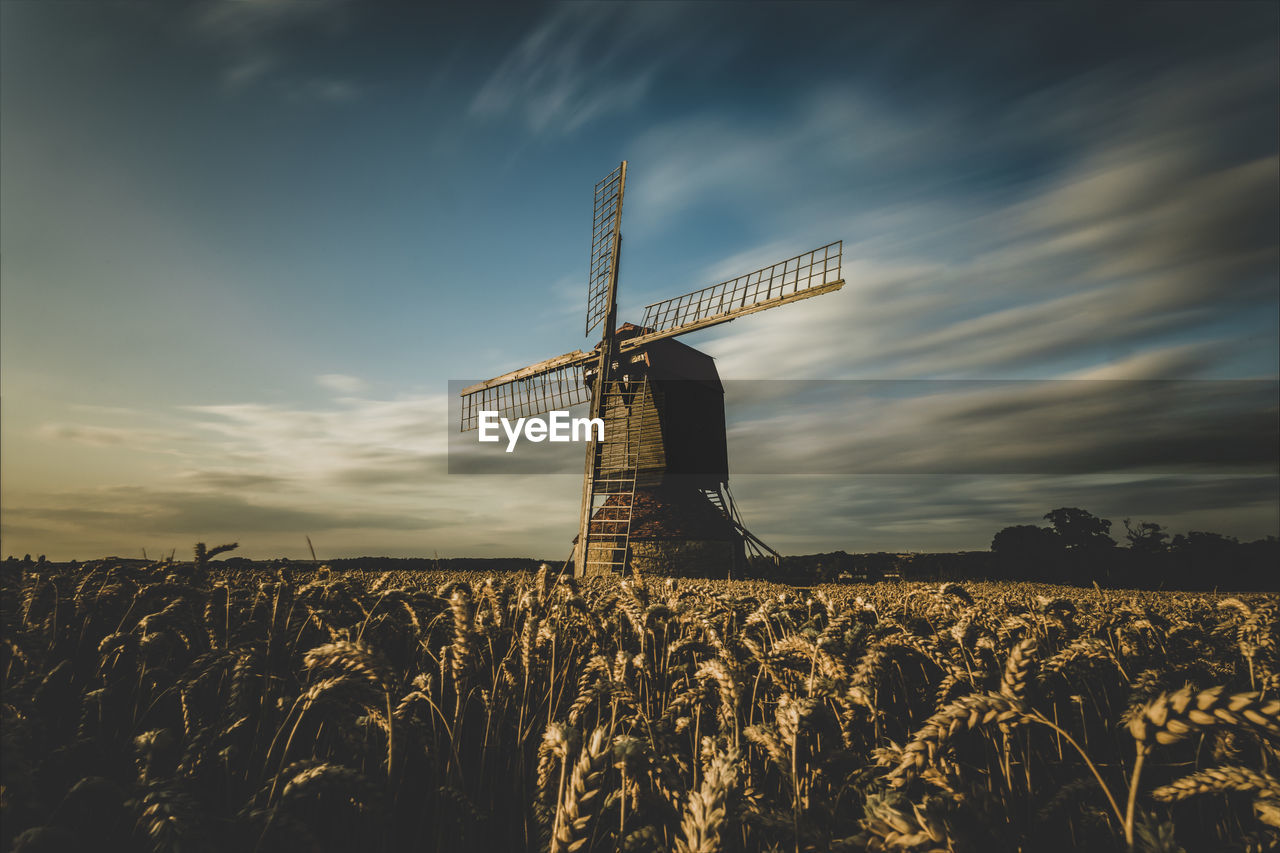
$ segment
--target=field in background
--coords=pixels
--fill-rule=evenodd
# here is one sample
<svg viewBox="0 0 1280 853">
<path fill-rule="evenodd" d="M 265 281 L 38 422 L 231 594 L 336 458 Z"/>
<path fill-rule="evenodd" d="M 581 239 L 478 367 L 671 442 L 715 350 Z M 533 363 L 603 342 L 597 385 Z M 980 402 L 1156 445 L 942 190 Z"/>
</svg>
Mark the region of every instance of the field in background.
<svg viewBox="0 0 1280 853">
<path fill-rule="evenodd" d="M 1020 583 L 876 583 L 793 588 L 766 583 L 660 579 L 573 581 L 553 573 L 379 572 L 323 568 L 231 569 L 203 560 L 185 564 L 3 567 L 3 845 L 7 849 L 263 850 L 761 850 L 1266 849 L 1280 842 L 1280 773 L 1274 771 L 1280 728 L 1276 597 L 1087 590 Z"/>
</svg>

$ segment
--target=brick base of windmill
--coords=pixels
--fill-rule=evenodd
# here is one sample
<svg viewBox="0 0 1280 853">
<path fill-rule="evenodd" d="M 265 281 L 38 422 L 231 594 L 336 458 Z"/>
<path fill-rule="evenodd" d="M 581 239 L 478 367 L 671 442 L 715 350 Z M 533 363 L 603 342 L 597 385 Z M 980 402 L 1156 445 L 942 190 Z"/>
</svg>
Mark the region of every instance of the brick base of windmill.
<svg viewBox="0 0 1280 853">
<path fill-rule="evenodd" d="M 745 565 L 745 543 L 722 512 L 699 489 L 669 484 L 637 488 L 631 518 L 629 541 L 631 570 L 644 575 L 729 578 Z M 597 509 L 593 519 L 607 523 L 611 513 L 625 503 L 622 497 L 612 497 Z M 607 546 L 593 544 L 587 558 L 587 564 L 609 562 L 611 555 L 596 550 Z"/>
</svg>

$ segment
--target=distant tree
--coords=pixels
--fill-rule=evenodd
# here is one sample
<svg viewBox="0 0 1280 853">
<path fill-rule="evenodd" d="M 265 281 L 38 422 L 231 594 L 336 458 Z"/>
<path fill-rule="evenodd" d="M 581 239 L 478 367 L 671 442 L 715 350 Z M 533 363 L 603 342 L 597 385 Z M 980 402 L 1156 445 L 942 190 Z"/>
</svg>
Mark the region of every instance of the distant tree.
<svg viewBox="0 0 1280 853">
<path fill-rule="evenodd" d="M 1085 550 L 1101 547 L 1113 547 L 1116 543 L 1108 536 L 1111 526 L 1111 521 L 1093 515 L 1085 510 L 1072 507 L 1063 507 L 1051 511 L 1044 516 L 1052 525 L 1065 547 L 1070 551 Z"/>
<path fill-rule="evenodd" d="M 1280 580 L 1275 569 L 1280 563 L 1280 541 L 1274 534 L 1262 539 L 1240 544 L 1238 551 L 1237 562 L 1239 566 L 1239 574 L 1235 586 L 1240 589 L 1277 591 L 1280 587 Z"/>
<path fill-rule="evenodd" d="M 1170 537 L 1161 524 L 1143 521 L 1135 523 L 1127 517 L 1123 522 L 1129 547 L 1123 551 L 1116 551 L 1117 574 L 1112 580 L 1124 586 L 1139 587 L 1168 586 L 1175 583 L 1172 561 L 1165 541 Z"/>
<path fill-rule="evenodd" d="M 1221 555 L 1229 552 L 1239 545 L 1238 541 L 1234 538 L 1211 532 L 1191 531 L 1185 535 L 1181 534 L 1175 535 L 1170 545 L 1170 550 L 1182 554 L 1193 554 L 1199 556 Z"/>
<path fill-rule="evenodd" d="M 1031 525 L 1017 525 L 1004 528 L 996 533 L 992 541 L 991 548 L 999 572 L 1003 577 L 1048 580 L 1060 575 L 1062 567 L 1063 545 L 1061 538 L 1053 529 Z"/>
<path fill-rule="evenodd" d="M 1126 538 L 1130 544 L 1130 548 L 1136 552 L 1153 553 L 1163 551 L 1167 547 L 1164 540 L 1169 539 L 1169 535 L 1164 531 L 1164 527 L 1158 523 L 1142 521 L 1135 524 L 1131 523 L 1131 519 L 1127 518 L 1123 520 L 1126 530 Z"/>
<path fill-rule="evenodd" d="M 1168 550 L 1172 558 L 1172 570 L 1169 576 L 1170 584 L 1185 588 L 1192 586 L 1222 586 L 1233 588 L 1240 586 L 1243 582 L 1241 562 L 1240 558 L 1245 551 L 1235 538 L 1211 532 L 1191 531 L 1184 535 L 1179 533 L 1173 537 Z"/>
<path fill-rule="evenodd" d="M 1057 548 L 1061 544 L 1057 533 L 1053 529 L 1031 525 L 1017 525 L 1004 528 L 995 535 L 992 541 L 991 550 L 996 553 L 1006 553 L 1019 552 L 1044 548 Z"/>
</svg>

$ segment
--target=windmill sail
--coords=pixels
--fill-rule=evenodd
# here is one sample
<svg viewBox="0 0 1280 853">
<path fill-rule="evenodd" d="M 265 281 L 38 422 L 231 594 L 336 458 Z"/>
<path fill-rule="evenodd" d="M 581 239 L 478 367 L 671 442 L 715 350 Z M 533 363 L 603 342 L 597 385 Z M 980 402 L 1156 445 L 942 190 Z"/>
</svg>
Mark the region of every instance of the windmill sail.
<svg viewBox="0 0 1280 853">
<path fill-rule="evenodd" d="M 500 417 L 513 418 L 535 416 L 554 409 L 564 409 L 590 400 L 590 389 L 583 381 L 584 367 L 598 359 L 597 353 L 576 351 L 514 371 L 467 388 L 461 392 L 462 402 L 461 431 L 465 432 L 478 426 L 479 411 L 497 411 Z"/>
<path fill-rule="evenodd" d="M 625 160 L 620 166 L 595 186 L 592 243 L 590 262 L 586 330 L 587 335 L 608 315 L 613 303 L 613 284 L 619 246 L 621 212 L 625 183 L 626 165 Z"/>
<path fill-rule="evenodd" d="M 703 289 L 646 306 L 642 325 L 652 331 L 627 341 L 622 347 L 623 351 L 642 346 L 654 340 L 686 333 L 732 320 L 740 316 L 841 289 L 844 283 L 841 277 L 842 241 L 837 241 L 811 251 Z"/>
</svg>

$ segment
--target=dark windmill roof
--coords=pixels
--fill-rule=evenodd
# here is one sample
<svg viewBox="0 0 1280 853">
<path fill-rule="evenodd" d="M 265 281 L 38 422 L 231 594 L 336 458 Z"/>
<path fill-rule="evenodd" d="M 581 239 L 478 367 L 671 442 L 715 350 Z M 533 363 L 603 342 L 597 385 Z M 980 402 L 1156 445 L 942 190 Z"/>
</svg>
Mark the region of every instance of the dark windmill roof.
<svg viewBox="0 0 1280 853">
<path fill-rule="evenodd" d="M 634 500 L 630 538 L 634 540 L 706 540 L 729 541 L 736 537 L 736 533 L 724 515 L 699 491 L 688 486 L 665 485 L 637 489 Z M 613 508 L 625 505 L 624 497 L 614 495 L 610 497 L 596 512 L 595 519 L 603 518 Z"/>
<path fill-rule="evenodd" d="M 632 353 L 631 358 L 643 357 L 647 364 L 647 374 L 652 380 L 672 379 L 697 382 L 722 390 L 722 385 L 712 357 L 696 349 L 671 338 L 664 338 L 646 345 L 637 353 Z M 619 343 L 653 330 L 625 322 L 616 330 Z"/>
</svg>

